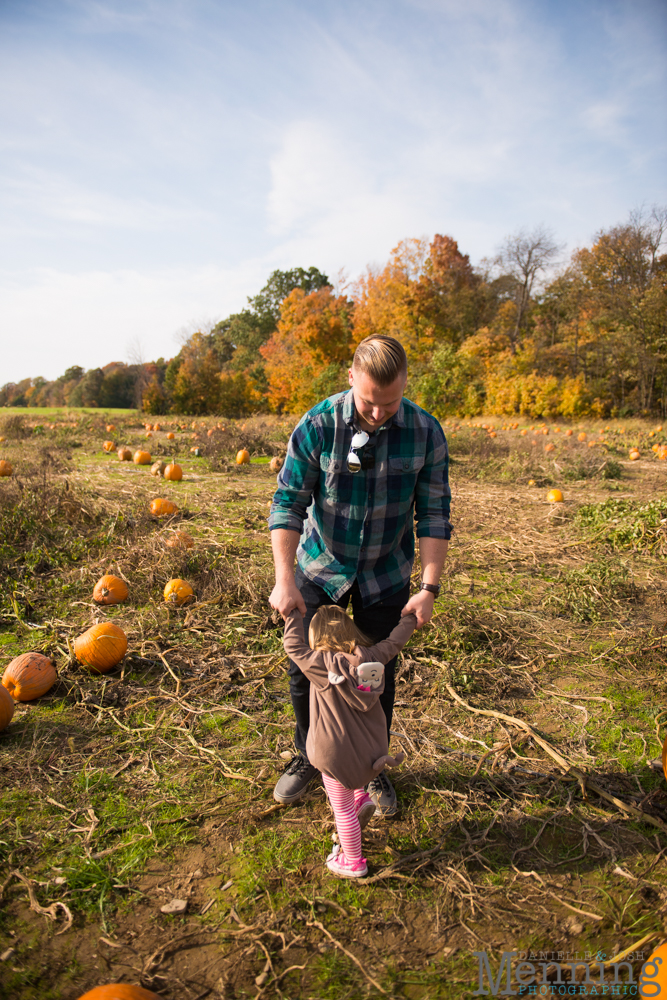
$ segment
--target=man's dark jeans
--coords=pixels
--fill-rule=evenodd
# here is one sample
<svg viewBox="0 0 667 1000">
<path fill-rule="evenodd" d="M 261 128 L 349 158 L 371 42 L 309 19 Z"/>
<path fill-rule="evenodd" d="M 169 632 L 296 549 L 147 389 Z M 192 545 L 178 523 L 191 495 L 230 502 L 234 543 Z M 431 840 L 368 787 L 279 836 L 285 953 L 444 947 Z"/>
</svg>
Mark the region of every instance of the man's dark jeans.
<svg viewBox="0 0 667 1000">
<path fill-rule="evenodd" d="M 362 604 L 358 585 L 355 581 L 349 591 L 338 601 L 333 601 L 323 589 L 310 581 L 297 566 L 295 576 L 296 584 L 306 604 L 306 614 L 304 620 L 304 632 L 307 642 L 310 623 L 316 611 L 320 606 L 334 604 L 346 609 L 351 598 L 354 622 L 374 643 L 386 638 L 400 621 L 401 611 L 409 599 L 410 584 L 384 599 L 364 608 Z M 295 748 L 306 756 L 306 741 L 309 725 L 309 707 L 310 681 L 290 659 L 288 668 L 291 698 L 296 721 L 295 734 Z M 391 726 L 395 694 L 395 657 L 385 665 L 385 686 L 380 701 L 387 720 L 388 737 Z"/>
</svg>

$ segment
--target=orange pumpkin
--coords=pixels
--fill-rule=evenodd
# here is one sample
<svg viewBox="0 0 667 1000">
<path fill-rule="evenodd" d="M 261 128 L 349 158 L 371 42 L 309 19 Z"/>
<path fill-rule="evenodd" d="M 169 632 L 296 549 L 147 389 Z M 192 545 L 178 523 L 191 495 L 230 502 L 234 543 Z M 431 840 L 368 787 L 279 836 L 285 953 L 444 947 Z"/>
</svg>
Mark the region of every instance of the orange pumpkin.
<svg viewBox="0 0 667 1000">
<path fill-rule="evenodd" d="M 170 548 L 177 549 L 191 549 L 194 545 L 194 541 L 190 535 L 183 531 L 176 531 L 169 535 L 165 540 L 165 545 Z"/>
<path fill-rule="evenodd" d="M 97 624 L 93 626 L 75 640 L 74 648 L 77 659 L 96 673 L 107 673 L 121 661 L 125 655 L 128 645 L 127 638 L 124 632 L 119 626 L 109 622 Z"/>
<path fill-rule="evenodd" d="M 155 423 L 153 426 L 153 430 L 155 431 L 159 431 L 161 430 L 161 426 L 159 423 Z"/>
<path fill-rule="evenodd" d="M 639 460 L 641 456 L 639 450 L 636 448 L 631 448 L 629 452 L 629 460 L 634 461 Z"/>
<path fill-rule="evenodd" d="M 12 476 L 13 472 L 13 468 L 9 462 L 5 460 L 0 460 L 0 477 Z"/>
<path fill-rule="evenodd" d="M 175 434 L 172 432 L 168 432 L 167 435 L 167 439 L 170 440 L 174 440 L 175 438 Z"/>
<path fill-rule="evenodd" d="M 586 441 L 587 437 L 586 433 L 582 431 L 582 432 L 579 433 L 577 437 L 578 441 L 582 442 Z"/>
<path fill-rule="evenodd" d="M 212 438 L 215 432 L 215 428 L 212 428 L 207 431 L 207 436 Z"/>
<path fill-rule="evenodd" d="M 155 498 L 150 505 L 150 511 L 155 516 L 170 516 L 178 512 L 178 506 L 170 500 L 161 498 Z"/>
<path fill-rule="evenodd" d="M 152 431 L 148 431 L 145 435 L 146 438 L 148 439 L 153 437 L 153 433 Z"/>
<path fill-rule="evenodd" d="M 269 465 L 271 471 L 275 472 L 279 472 L 283 465 L 283 460 L 280 456 L 275 456 L 271 458 Z"/>
<path fill-rule="evenodd" d="M 141 987 L 130 984 L 110 984 L 97 987 L 87 992 L 78 999 L 81 1000 L 160 1000 L 159 996 L 153 992 L 146 990 Z"/>
<path fill-rule="evenodd" d="M 552 503 L 559 503 L 563 502 L 563 496 L 562 492 L 558 489 L 553 489 L 548 492 L 547 497 L 547 502 Z"/>
<path fill-rule="evenodd" d="M 132 453 L 130 447 L 121 447 L 117 449 L 117 454 L 120 461 L 132 461 Z"/>
<path fill-rule="evenodd" d="M 117 429 L 115 425 L 111 423 L 110 423 L 106 425 L 106 432 L 110 434 L 115 433 L 116 433 Z"/>
<path fill-rule="evenodd" d="M 163 461 L 156 461 L 151 467 L 151 475 L 158 477 L 163 477 L 164 473 L 167 466 Z"/>
<path fill-rule="evenodd" d="M 167 603 L 172 605 L 181 606 L 189 602 L 194 599 L 194 592 L 192 587 L 185 581 L 181 579 L 172 579 L 166 585 L 164 591 L 164 598 Z"/>
<path fill-rule="evenodd" d="M 551 442 L 550 442 L 545 445 L 544 449 L 545 453 L 549 453 L 555 450 L 555 445 Z"/>
<path fill-rule="evenodd" d="M 128 589 L 126 583 L 121 579 L 113 575 L 104 575 L 95 585 L 93 593 L 93 600 L 99 604 L 106 605 L 113 605 L 124 602 L 128 596 Z"/>
<path fill-rule="evenodd" d="M 243 464 L 248 464 L 250 461 L 250 455 L 246 449 L 242 449 L 238 451 L 236 458 L 236 463 L 240 465 Z"/>
<path fill-rule="evenodd" d="M 164 478 L 171 481 L 181 481 L 183 477 L 183 474 L 181 466 L 175 463 L 169 463 L 164 470 Z"/>
<path fill-rule="evenodd" d="M 4 730 L 10 723 L 15 710 L 15 703 L 8 690 L 4 686 L 0 685 L 0 731 Z"/>
<path fill-rule="evenodd" d="M 114 452 L 115 447 L 114 441 L 108 440 L 103 443 L 103 450 L 108 453 Z"/>
<path fill-rule="evenodd" d="M 5 670 L 2 679 L 2 684 L 15 700 L 23 702 L 32 700 L 40 697 L 50 690 L 57 679 L 57 674 L 51 660 L 42 654 L 35 652 L 30 652 L 21 655 L 12 660 Z"/>
<path fill-rule="evenodd" d="M 151 464 L 152 458 L 149 452 L 139 449 L 134 454 L 133 460 L 135 464 L 144 465 Z"/>
</svg>

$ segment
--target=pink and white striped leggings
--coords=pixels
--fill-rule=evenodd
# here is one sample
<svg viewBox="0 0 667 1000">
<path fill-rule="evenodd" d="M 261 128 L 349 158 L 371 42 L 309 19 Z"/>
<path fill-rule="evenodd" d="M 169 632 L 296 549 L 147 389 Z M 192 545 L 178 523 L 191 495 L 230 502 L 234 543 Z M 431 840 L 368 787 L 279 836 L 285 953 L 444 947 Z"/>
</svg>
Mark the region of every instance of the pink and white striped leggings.
<svg viewBox="0 0 667 1000">
<path fill-rule="evenodd" d="M 356 861 L 362 858 L 361 845 L 361 831 L 355 806 L 367 795 L 364 789 L 346 789 L 335 779 L 322 773 L 322 778 L 328 797 L 333 809 L 337 830 L 342 850 L 346 858 L 351 861 Z"/>
</svg>

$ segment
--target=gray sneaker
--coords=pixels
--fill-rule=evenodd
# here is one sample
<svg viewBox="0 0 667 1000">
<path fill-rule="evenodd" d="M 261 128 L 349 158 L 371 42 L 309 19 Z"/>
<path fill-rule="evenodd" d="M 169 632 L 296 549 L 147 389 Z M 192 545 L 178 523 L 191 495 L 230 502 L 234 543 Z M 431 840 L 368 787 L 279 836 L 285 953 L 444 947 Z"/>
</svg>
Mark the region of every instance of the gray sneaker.
<svg viewBox="0 0 667 1000">
<path fill-rule="evenodd" d="M 274 788 L 273 796 L 275 800 L 283 804 L 290 804 L 300 799 L 305 792 L 311 780 L 319 773 L 318 769 L 311 765 L 305 756 L 299 753 L 292 758 Z"/>
<path fill-rule="evenodd" d="M 375 814 L 376 817 L 394 817 L 398 812 L 397 797 L 394 789 L 384 771 L 383 771 L 367 785 L 367 790 L 376 805 Z"/>
</svg>

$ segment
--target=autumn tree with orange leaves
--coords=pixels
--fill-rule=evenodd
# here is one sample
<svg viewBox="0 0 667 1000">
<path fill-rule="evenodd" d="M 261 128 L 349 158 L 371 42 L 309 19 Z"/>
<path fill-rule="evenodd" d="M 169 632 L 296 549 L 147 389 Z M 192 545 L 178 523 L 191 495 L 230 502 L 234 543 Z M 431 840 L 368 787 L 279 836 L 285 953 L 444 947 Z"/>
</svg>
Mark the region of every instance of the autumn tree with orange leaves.
<svg viewBox="0 0 667 1000">
<path fill-rule="evenodd" d="M 303 412 L 326 396 L 347 387 L 346 372 L 353 354 L 351 317 L 354 304 L 344 296 L 336 296 L 332 288 L 327 286 L 307 294 L 300 288 L 296 288 L 283 300 L 277 329 L 266 344 L 259 349 L 265 361 L 265 371 L 268 383 L 268 403 L 273 411 Z"/>
</svg>

